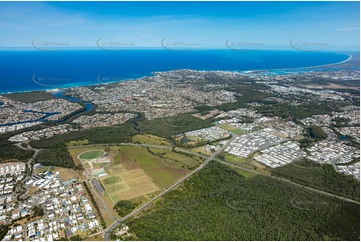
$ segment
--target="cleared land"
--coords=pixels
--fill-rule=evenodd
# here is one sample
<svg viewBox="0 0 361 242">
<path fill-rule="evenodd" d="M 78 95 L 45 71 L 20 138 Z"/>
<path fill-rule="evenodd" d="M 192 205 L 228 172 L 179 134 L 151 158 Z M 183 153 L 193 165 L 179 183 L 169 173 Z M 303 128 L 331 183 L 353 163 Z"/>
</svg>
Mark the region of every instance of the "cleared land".
<svg viewBox="0 0 361 242">
<path fill-rule="evenodd" d="M 202 154 L 207 155 L 211 155 L 212 153 L 210 152 L 205 150 L 205 146 L 199 146 L 201 147 L 192 148 L 191 151 Z"/>
<path fill-rule="evenodd" d="M 123 165 L 119 164 L 105 168 L 110 175 L 109 175 L 101 179 L 101 181 L 112 202 L 114 204 L 120 200 L 128 200 L 136 198 L 159 190 L 159 189 L 141 168 L 136 168 L 131 170 L 127 170 Z"/>
<path fill-rule="evenodd" d="M 183 154 L 177 153 L 167 149 L 151 148 L 149 150 L 154 153 L 158 155 L 159 157 L 163 158 L 163 164 L 167 165 L 171 165 L 173 168 L 172 163 L 177 168 L 183 168 L 192 169 L 199 165 L 201 161 L 198 157 L 190 157 Z"/>
<path fill-rule="evenodd" d="M 89 141 L 88 139 L 85 139 L 81 140 L 74 140 L 67 143 L 68 148 L 69 147 L 76 146 L 86 145 L 90 142 Z"/>
<path fill-rule="evenodd" d="M 151 154 L 145 147 L 137 147 L 123 146 L 118 149 L 127 154 L 127 157 L 131 157 L 136 163 L 138 165 L 147 173 L 160 188 L 164 188 L 170 185 L 183 176 L 190 172 L 191 170 L 184 168 L 175 169 L 164 164 L 163 161 L 164 159 L 156 155 Z M 160 154 L 164 149 L 152 149 L 150 150 L 155 151 L 160 150 Z M 180 154 L 186 161 L 188 157 Z"/>
<path fill-rule="evenodd" d="M 247 161 L 246 160 L 245 158 L 238 157 L 227 153 L 223 153 L 224 155 L 225 161 L 226 161 L 233 164 L 238 165 Z"/>
<path fill-rule="evenodd" d="M 109 201 L 109 203 L 114 204 L 120 200 L 126 200 L 141 201 L 150 196 L 161 189 L 169 186 L 196 167 L 203 161 L 197 157 L 195 158 L 166 149 L 151 148 L 132 146 L 91 146 L 87 147 L 68 148 L 75 162 L 79 163 L 83 160 L 85 169 L 91 174 L 97 176 L 96 169 L 102 167 L 108 176 L 98 177 L 107 193 L 103 195 L 104 199 Z M 88 161 L 104 155 L 104 150 L 108 151 L 106 157 L 108 157 L 112 163 L 95 163 L 92 167 L 86 164 Z M 159 141 L 163 142 L 166 141 L 155 136 L 146 136 L 138 136 L 137 139 L 153 139 L 153 144 Z"/>
<path fill-rule="evenodd" d="M 132 141 L 135 142 L 158 145 L 171 146 L 170 141 L 164 138 L 163 138 L 153 135 L 136 135 L 132 137 Z"/>
</svg>

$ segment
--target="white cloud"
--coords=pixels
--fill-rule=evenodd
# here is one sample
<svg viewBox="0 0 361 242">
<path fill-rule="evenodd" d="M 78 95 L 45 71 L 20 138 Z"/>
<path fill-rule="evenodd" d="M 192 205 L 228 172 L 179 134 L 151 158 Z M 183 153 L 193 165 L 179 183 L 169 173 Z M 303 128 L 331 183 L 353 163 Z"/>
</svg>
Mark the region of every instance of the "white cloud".
<svg viewBox="0 0 361 242">
<path fill-rule="evenodd" d="M 360 30 L 360 27 L 358 26 L 354 26 L 356 27 L 345 27 L 335 29 L 338 31 L 353 31 Z"/>
</svg>

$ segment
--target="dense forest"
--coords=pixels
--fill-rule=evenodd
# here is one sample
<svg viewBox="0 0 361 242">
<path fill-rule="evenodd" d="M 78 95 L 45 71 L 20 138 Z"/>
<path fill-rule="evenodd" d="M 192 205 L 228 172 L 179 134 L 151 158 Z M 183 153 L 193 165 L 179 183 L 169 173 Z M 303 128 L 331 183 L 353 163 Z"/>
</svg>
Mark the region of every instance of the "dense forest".
<svg viewBox="0 0 361 242">
<path fill-rule="evenodd" d="M 306 128 L 307 135 L 314 141 L 319 141 L 327 138 L 327 134 L 325 132 L 321 127 L 317 126 L 311 126 Z"/>
<path fill-rule="evenodd" d="M 272 94 L 264 92 L 259 91 L 261 90 L 265 90 L 270 88 L 262 84 L 258 84 L 248 85 L 243 84 L 237 85 L 236 83 L 228 90 L 236 92 L 238 95 L 236 102 L 226 103 L 216 107 L 216 108 L 224 111 L 228 111 L 233 110 L 239 108 L 243 108 L 250 107 L 246 104 L 253 102 L 261 102 L 259 103 L 266 102 L 263 100 L 268 97 L 272 96 Z"/>
<path fill-rule="evenodd" d="M 35 162 L 40 163 L 47 166 L 57 166 L 69 168 L 74 168 L 75 166 L 74 162 L 65 144 L 61 143 L 58 143 L 55 148 L 42 150 L 39 152 L 35 159 Z"/>
<path fill-rule="evenodd" d="M 301 161 L 277 168 L 272 171 L 272 175 L 285 178 L 293 181 L 297 183 L 301 184 L 331 193 L 342 196 L 350 198 L 355 200 L 359 200 L 360 196 L 360 184 L 357 180 L 350 176 L 344 175 L 336 171 L 335 170 L 332 165 L 326 164 L 319 164 L 309 160 L 305 159 Z"/>
<path fill-rule="evenodd" d="M 0 240 L 4 240 L 3 239 L 6 235 L 8 231 L 10 226 L 8 225 L 1 224 L 0 227 Z"/>
<path fill-rule="evenodd" d="M 16 146 L 11 142 L 7 140 L 8 136 L 0 136 L 0 163 L 9 160 L 13 159 L 25 162 L 29 159 L 31 158 L 34 153 L 33 151 L 29 150 L 24 150 Z"/>
<path fill-rule="evenodd" d="M 131 135 L 135 134 L 136 132 L 130 122 L 128 122 L 118 126 L 102 127 L 71 132 L 64 134 L 55 136 L 45 140 L 33 141 L 30 142 L 30 145 L 35 148 L 43 148 L 45 149 L 54 148 L 61 143 L 65 143 L 74 140 L 79 140 L 88 139 L 90 143 L 108 143 L 123 142 L 130 139 Z"/>
<path fill-rule="evenodd" d="M 259 175 L 252 178 L 246 178 L 230 168 L 213 161 L 201 171 L 193 176 L 177 189 L 169 193 L 154 205 L 152 209 L 125 223 L 130 227 L 130 231 L 140 240 L 359 240 L 359 205 L 346 202 L 301 188 L 285 182 Z M 112 240 L 116 237 L 113 233 Z"/>
<path fill-rule="evenodd" d="M 262 114 L 268 116 L 277 116 L 284 119 L 289 120 L 297 121 L 304 118 L 314 115 L 330 113 L 334 111 L 339 111 L 337 104 L 332 104 L 328 102 L 312 101 L 300 104 L 296 106 L 289 103 L 280 103 L 276 102 L 261 106 L 255 108 Z"/>
<path fill-rule="evenodd" d="M 153 120 L 142 120 L 138 121 L 132 120 L 120 125 L 96 128 L 72 132 L 61 135 L 58 135 L 45 140 L 35 141 L 30 142 L 31 146 L 35 148 L 44 148 L 46 149 L 53 148 L 61 143 L 65 143 L 74 140 L 88 139 L 90 144 L 117 143 L 131 141 L 131 137 L 136 134 L 152 134 L 163 137 L 168 138 L 180 133 L 192 130 L 212 126 L 212 120 L 203 120 L 196 118 L 189 114 L 181 114 L 173 117 Z"/>
<path fill-rule="evenodd" d="M 8 98 L 12 99 L 16 101 L 27 103 L 42 101 L 53 99 L 54 99 L 54 97 L 50 92 L 42 91 L 35 91 L 31 92 L 13 93 L 6 94 L 2 95 Z"/>
<path fill-rule="evenodd" d="M 321 127 L 317 126 L 311 126 L 304 129 L 304 138 L 299 141 L 301 149 L 302 148 L 306 148 L 310 147 L 316 142 L 327 138 L 327 134 L 325 132 Z"/>
</svg>

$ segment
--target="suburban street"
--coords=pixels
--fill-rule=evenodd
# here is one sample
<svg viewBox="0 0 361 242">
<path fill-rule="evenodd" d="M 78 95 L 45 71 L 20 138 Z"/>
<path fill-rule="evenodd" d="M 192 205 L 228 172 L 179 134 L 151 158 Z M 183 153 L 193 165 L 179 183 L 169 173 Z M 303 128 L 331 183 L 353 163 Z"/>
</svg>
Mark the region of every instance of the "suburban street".
<svg viewBox="0 0 361 242">
<path fill-rule="evenodd" d="M 30 150 L 34 151 L 34 153 L 32 157 L 30 158 L 26 164 L 27 165 L 27 169 L 25 173 L 24 177 L 17 185 L 15 189 L 15 194 L 17 198 L 18 199 L 23 197 L 27 194 L 28 190 L 24 193 L 21 192 L 20 189 L 24 184 L 27 179 L 31 177 L 33 171 L 33 167 L 34 161 L 40 150 L 41 149 L 35 149 L 31 147 L 28 143 L 26 143 L 27 147 L 23 147 L 21 143 L 14 144 L 24 150 Z"/>
</svg>

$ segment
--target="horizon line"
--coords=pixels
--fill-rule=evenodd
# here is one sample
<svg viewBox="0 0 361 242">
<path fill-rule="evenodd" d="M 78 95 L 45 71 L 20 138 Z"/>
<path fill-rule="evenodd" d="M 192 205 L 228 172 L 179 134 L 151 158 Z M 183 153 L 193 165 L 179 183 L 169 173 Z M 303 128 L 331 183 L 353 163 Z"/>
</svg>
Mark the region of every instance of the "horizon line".
<svg viewBox="0 0 361 242">
<path fill-rule="evenodd" d="M 174 48 L 158 47 L 131 47 L 117 48 L 83 47 L 67 47 L 63 48 L 51 47 L 44 48 L 28 47 L 0 47 L 0 51 L 46 51 L 51 52 L 68 51 L 89 50 L 110 51 L 116 52 L 136 50 L 156 50 L 177 51 L 177 50 L 181 51 L 186 50 L 191 51 L 214 50 L 228 50 L 244 52 L 251 51 L 289 51 L 312 52 L 332 52 L 345 51 L 360 52 L 360 49 L 333 49 L 311 50 L 313 49 L 307 50 L 308 49 L 303 50 L 299 50 L 291 47 L 287 48 L 288 47 L 278 48 L 266 48 L 261 49 L 243 48 L 236 49 L 236 48 L 232 49 L 227 47 L 200 47 L 196 48 L 178 47 Z"/>
</svg>

